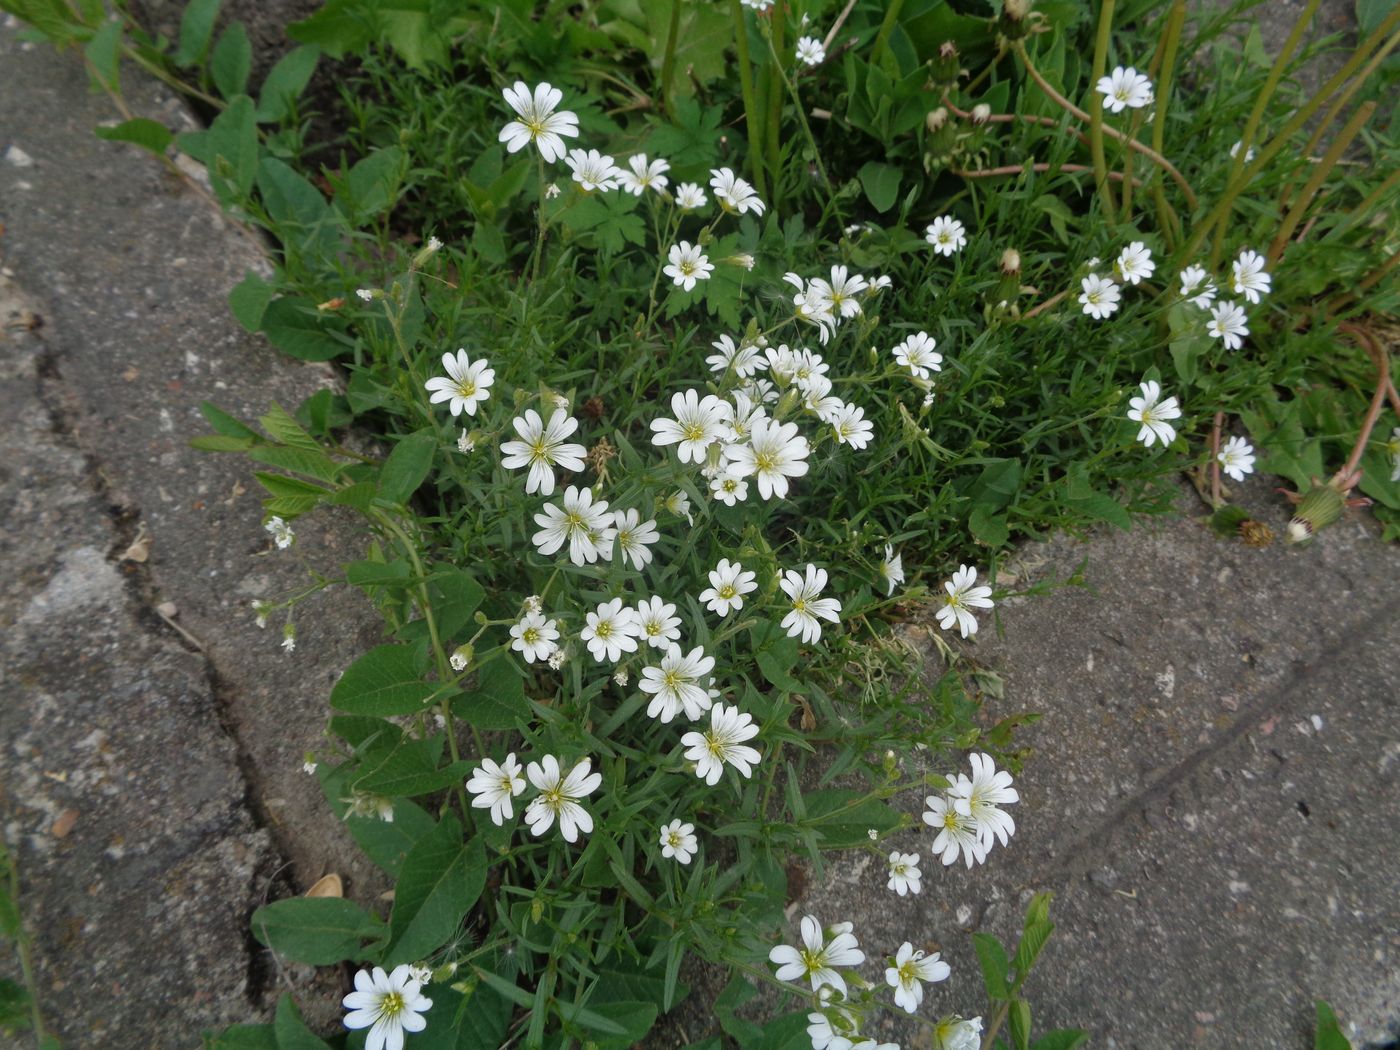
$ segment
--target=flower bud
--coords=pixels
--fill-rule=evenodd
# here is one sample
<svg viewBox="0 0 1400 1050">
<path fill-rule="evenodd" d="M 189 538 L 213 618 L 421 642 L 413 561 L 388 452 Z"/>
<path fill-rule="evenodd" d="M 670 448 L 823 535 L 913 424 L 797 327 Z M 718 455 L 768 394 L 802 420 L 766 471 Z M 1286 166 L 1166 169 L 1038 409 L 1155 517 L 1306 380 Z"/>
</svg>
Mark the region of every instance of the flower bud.
<svg viewBox="0 0 1400 1050">
<path fill-rule="evenodd" d="M 1013 248 L 1007 248 L 1002 255 L 1000 265 L 1002 274 L 1019 277 L 1021 270 L 1021 258 L 1018 251 Z"/>
<path fill-rule="evenodd" d="M 941 43 L 937 56 L 931 61 L 931 71 L 933 80 L 937 86 L 948 87 L 954 86 L 958 80 L 961 69 L 960 64 L 960 54 L 954 42 L 949 40 Z"/>
<path fill-rule="evenodd" d="M 998 28 L 1002 35 L 1010 40 L 1020 40 L 1030 33 L 1030 16 L 1032 12 L 1032 0 L 1005 0 L 998 24 Z"/>
<path fill-rule="evenodd" d="M 463 644 L 456 649 L 449 658 L 449 662 L 453 670 L 459 673 L 465 671 L 472 659 L 474 654 L 473 646 L 469 644 Z"/>
</svg>

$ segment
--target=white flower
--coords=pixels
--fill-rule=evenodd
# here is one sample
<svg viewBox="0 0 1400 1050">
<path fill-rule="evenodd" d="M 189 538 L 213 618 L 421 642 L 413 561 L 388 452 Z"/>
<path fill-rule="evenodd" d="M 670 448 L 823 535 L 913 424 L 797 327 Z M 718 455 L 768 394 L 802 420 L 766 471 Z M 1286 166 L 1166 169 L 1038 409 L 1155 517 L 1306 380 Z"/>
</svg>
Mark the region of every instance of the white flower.
<svg viewBox="0 0 1400 1050">
<path fill-rule="evenodd" d="M 624 607 L 623 598 L 616 598 L 600 604 L 586 615 L 586 625 L 580 633 L 580 639 L 586 643 L 591 655 L 598 662 L 617 662 L 624 652 L 636 652 L 638 647 L 638 626 L 635 609 Z"/>
<path fill-rule="evenodd" d="M 505 441 L 500 448 L 504 456 L 501 464 L 510 470 L 529 466 L 525 492 L 551 496 L 555 487 L 554 467 L 576 472 L 584 470 L 584 445 L 565 441 L 580 425 L 562 409 L 555 409 L 546 427 L 536 410 L 527 409 L 524 414 L 512 420 L 512 425 L 520 440 Z"/>
<path fill-rule="evenodd" d="M 296 635 L 295 626 L 288 622 L 283 628 L 283 636 L 280 645 L 288 654 L 294 653 L 296 646 Z"/>
<path fill-rule="evenodd" d="M 425 985 L 431 982 L 433 974 L 433 969 L 424 962 L 409 965 L 409 975 L 411 979 L 418 981 L 421 985 Z"/>
<path fill-rule="evenodd" d="M 1224 347 L 1229 350 L 1239 349 L 1243 344 L 1243 337 L 1249 334 L 1246 312 L 1234 302 L 1223 302 L 1211 308 L 1211 317 L 1206 326 L 1207 333 L 1213 338 L 1222 340 Z"/>
<path fill-rule="evenodd" d="M 670 645 L 658 666 L 649 666 L 642 670 L 638 687 L 643 693 L 654 694 L 647 709 L 647 715 L 667 724 L 683 711 L 687 719 L 694 721 L 710 708 L 711 702 L 706 686 L 699 684 L 702 679 L 707 679 L 715 665 L 715 660 L 705 654 L 702 647 L 695 647 L 686 655 L 678 645 Z"/>
<path fill-rule="evenodd" d="M 1152 259 L 1150 251 L 1142 241 L 1133 241 L 1121 251 L 1115 265 L 1115 269 L 1120 278 L 1127 283 L 1135 285 L 1152 276 L 1155 271 L 1155 264 Z"/>
<path fill-rule="evenodd" d="M 565 162 L 572 172 L 572 178 L 584 192 L 615 190 L 618 186 L 618 178 L 622 173 L 615 165 L 613 157 L 602 154 L 596 150 L 573 149 L 569 151 Z"/>
<path fill-rule="evenodd" d="M 699 280 L 708 280 L 714 268 L 698 245 L 692 246 L 688 241 L 682 241 L 678 244 L 671 246 L 668 253 L 669 263 L 662 271 L 673 279 L 673 283 L 689 293 Z"/>
<path fill-rule="evenodd" d="M 933 852 L 941 857 L 942 863 L 946 866 L 953 864 L 961 853 L 968 868 L 985 861 L 987 849 L 980 839 L 975 822 L 958 812 L 951 799 L 941 796 L 927 796 L 926 801 L 927 808 L 923 815 L 923 821 L 938 831 L 932 844 Z"/>
<path fill-rule="evenodd" d="M 673 858 L 682 865 L 688 864 L 698 849 L 698 839 L 694 833 L 695 829 L 694 824 L 674 819 L 667 824 L 661 826 L 659 830 L 663 858 Z"/>
<path fill-rule="evenodd" d="M 756 476 L 757 487 L 763 499 L 786 498 L 789 486 L 788 478 L 804 476 L 808 470 L 807 458 L 810 450 L 807 440 L 799 435 L 797 425 L 764 418 L 754 422 L 749 445 L 726 445 L 722 453 L 730 472 L 741 477 Z"/>
<path fill-rule="evenodd" d="M 1084 313 L 1096 319 L 1104 319 L 1116 311 L 1119 306 L 1120 291 L 1118 286 L 1112 279 L 1090 274 L 1081 280 L 1083 291 L 1078 300 L 1082 305 Z"/>
<path fill-rule="evenodd" d="M 705 604 L 709 611 L 720 617 L 742 608 L 744 601 L 743 596 L 757 589 L 756 573 L 744 569 L 741 563 L 724 559 L 707 575 L 711 586 L 700 593 L 698 600 Z"/>
<path fill-rule="evenodd" d="M 745 388 L 731 391 L 734 406 L 729 425 L 729 443 L 744 443 L 751 440 L 753 424 L 758 420 L 768 418 L 767 414 L 761 399 L 755 399 Z"/>
<path fill-rule="evenodd" d="M 527 612 L 509 629 L 512 650 L 521 653 L 527 662 L 546 661 L 552 656 L 558 647 L 559 633 L 555 619 L 546 619 L 540 612 Z"/>
<path fill-rule="evenodd" d="M 677 490 L 663 500 L 663 506 L 666 511 L 677 517 L 684 517 L 688 524 L 694 525 L 689 498 L 684 490 Z"/>
<path fill-rule="evenodd" d="M 971 1019 L 951 1017 L 939 1022 L 934 1031 L 936 1043 L 935 1050 L 979 1050 L 981 1043 L 981 1036 L 983 1028 L 981 1016 Z"/>
<path fill-rule="evenodd" d="M 813 37 L 803 37 L 798 40 L 796 47 L 796 58 L 811 67 L 819 66 L 825 59 L 826 53 L 821 41 Z"/>
<path fill-rule="evenodd" d="M 562 99 L 562 93 L 547 83 L 541 83 L 534 89 L 533 96 L 525 83 L 517 81 L 513 88 L 504 89 L 503 94 L 507 102 L 520 118 L 507 124 L 499 133 L 499 141 L 506 143 L 508 152 L 515 153 L 531 142 L 535 143 L 546 162 L 553 163 L 565 154 L 565 146 L 561 136 L 576 137 L 578 133 L 577 118 L 574 113 L 567 111 L 554 112 Z"/>
<path fill-rule="evenodd" d="M 1144 108 L 1153 102 L 1153 92 L 1150 80 L 1130 66 L 1126 68 L 1119 66 L 1114 69 L 1111 74 L 1100 78 L 1096 86 L 1098 92 L 1104 96 L 1104 106 L 1114 113 L 1119 113 L 1125 108 Z"/>
<path fill-rule="evenodd" d="M 295 541 L 295 535 L 290 525 L 279 516 L 271 516 L 264 525 L 266 531 L 271 534 L 278 549 L 288 549 Z M 266 621 L 266 613 L 259 611 L 259 626 L 264 626 Z"/>
<path fill-rule="evenodd" d="M 1142 424 L 1136 438 L 1149 448 L 1155 439 L 1166 445 L 1173 441 L 1177 430 L 1167 421 L 1181 417 L 1182 412 L 1176 398 L 1170 397 L 1159 403 L 1161 388 L 1157 381 L 1147 381 L 1140 384 L 1142 395 L 1131 398 L 1127 418 Z"/>
<path fill-rule="evenodd" d="M 1217 455 L 1217 459 L 1225 473 L 1237 481 L 1243 481 L 1245 476 L 1254 472 L 1255 454 L 1253 447 L 1246 439 L 1237 436 L 1230 438 Z"/>
<path fill-rule="evenodd" d="M 485 401 L 494 382 L 494 371 L 485 359 L 472 363 L 464 349 L 458 349 L 455 354 L 445 353 L 441 359 L 444 370 L 449 374 L 445 377 L 435 377 L 427 380 L 425 387 L 431 394 L 430 403 L 449 402 L 449 409 L 454 418 L 464 411 L 469 415 L 475 415 L 478 404 Z"/>
<path fill-rule="evenodd" d="M 940 960 L 939 953 L 926 956 L 923 951 L 915 951 L 911 943 L 906 941 L 900 947 L 894 959 L 894 965 L 886 969 L 886 980 L 888 985 L 895 989 L 894 998 L 896 1004 L 910 1013 L 916 1012 L 923 998 L 923 982 L 933 983 L 947 979 L 951 971 L 948 965 Z"/>
<path fill-rule="evenodd" d="M 838 1008 L 827 1008 L 827 1013 L 811 1012 L 807 1016 L 809 1022 L 806 1032 L 811 1041 L 813 1050 L 852 1050 L 853 1044 L 850 1038 L 837 1032 L 837 1027 L 851 1035 L 856 1035 L 856 1019 L 849 1011 Z M 822 992 L 830 992 L 829 988 L 823 986 Z M 837 1024 L 833 1025 L 833 1017 L 837 1019 Z"/>
<path fill-rule="evenodd" d="M 848 997 L 848 990 L 844 978 L 837 972 L 836 967 L 853 967 L 865 962 L 865 957 L 847 923 L 843 924 L 828 943 L 815 916 L 805 915 L 801 922 L 802 948 L 785 945 L 776 946 L 770 951 L 769 960 L 779 967 L 775 975 L 778 980 L 791 981 L 808 978 L 814 991 L 826 984 L 839 991 L 843 998 Z"/>
<path fill-rule="evenodd" d="M 919 868 L 919 854 L 907 854 L 892 850 L 888 857 L 889 869 L 889 878 L 886 887 L 902 897 L 910 893 L 919 894 L 921 889 L 921 872 Z"/>
<path fill-rule="evenodd" d="M 973 774 L 971 778 L 961 773 L 949 788 L 947 794 L 957 813 L 972 822 L 983 845 L 989 850 L 996 838 L 1004 847 L 1015 830 L 1014 818 L 997 807 L 1019 802 L 1019 795 L 1011 786 L 1013 779 L 1009 772 L 996 770 L 993 759 L 988 754 L 971 754 L 970 758 Z"/>
<path fill-rule="evenodd" d="M 432 1007 L 432 1000 L 421 995 L 421 982 L 413 978 L 409 964 L 401 964 L 388 973 L 381 967 L 375 966 L 372 972 L 361 968 L 354 977 L 355 991 L 343 997 L 342 1006 L 349 1011 L 343 1022 L 346 1028 L 354 1030 L 369 1028 L 365 1043 L 366 1050 L 403 1050 L 405 1032 L 417 1033 L 424 1030 L 427 1023 L 422 1015 Z"/>
<path fill-rule="evenodd" d="M 748 485 L 746 480 L 726 470 L 722 470 L 710 480 L 710 488 L 713 496 L 731 507 L 747 499 L 748 493 Z"/>
<path fill-rule="evenodd" d="M 977 622 L 971 608 L 992 608 L 994 604 L 991 598 L 992 590 L 987 585 L 975 586 L 977 574 L 975 568 L 961 564 L 959 569 L 944 585 L 947 595 L 943 600 L 944 604 L 938 608 L 936 615 L 941 629 L 950 630 L 956 622 L 964 639 L 977 632 Z"/>
<path fill-rule="evenodd" d="M 760 361 L 760 351 L 758 347 L 742 340 L 737 348 L 729 335 L 723 335 L 711 344 L 719 353 L 706 357 L 706 363 L 713 372 L 725 373 L 731 370 L 741 379 L 754 375 Z"/>
<path fill-rule="evenodd" d="M 837 441 L 859 450 L 865 449 L 873 436 L 873 424 L 865 418 L 863 409 L 854 405 L 846 404 L 834 413 L 834 417 L 829 421 L 833 427 Z"/>
<path fill-rule="evenodd" d="M 681 744 L 685 747 L 684 758 L 696 764 L 696 775 L 712 786 L 720 780 L 726 763 L 734 766 L 743 777 L 751 777 L 752 767 L 759 763 L 761 756 L 757 750 L 743 743 L 758 734 L 759 728 L 748 714 L 741 713 L 736 706 L 727 706 L 721 703 L 710 707 L 710 728 L 705 732 L 691 731 L 682 736 Z"/>
<path fill-rule="evenodd" d="M 591 759 L 585 757 L 563 777 L 556 756 L 546 755 L 541 763 L 530 762 L 526 771 L 530 782 L 540 793 L 528 805 L 524 815 L 533 835 L 540 836 L 550 829 L 557 816 L 562 834 L 566 842 L 575 843 L 580 832 L 589 833 L 593 830 L 593 818 L 577 801 L 589 795 L 600 786 L 602 778 L 598 773 L 590 773 Z"/>
<path fill-rule="evenodd" d="M 546 199 L 554 199 L 559 197 L 562 191 L 558 184 L 551 182 L 545 189 L 544 195 Z"/>
<path fill-rule="evenodd" d="M 766 11 L 772 6 L 773 0 L 742 0 L 743 5 L 761 13 Z"/>
<path fill-rule="evenodd" d="M 303 761 L 302 769 L 305 774 L 312 775 L 316 773 L 318 766 L 317 762 L 309 758 Z"/>
<path fill-rule="evenodd" d="M 554 670 L 559 670 L 567 660 L 568 656 L 566 650 L 560 648 L 550 655 L 547 661 L 548 666 Z"/>
<path fill-rule="evenodd" d="M 631 170 L 618 169 L 615 173 L 621 186 L 636 196 L 642 196 L 646 189 L 651 188 L 660 194 L 668 186 L 669 180 L 664 173 L 670 170 L 669 161 L 659 158 L 649 163 L 645 154 L 637 154 L 629 158 L 628 163 Z"/>
<path fill-rule="evenodd" d="M 1390 456 L 1392 468 L 1391 482 L 1400 480 L 1400 427 L 1394 427 L 1391 437 L 1385 444 L 1385 451 Z"/>
<path fill-rule="evenodd" d="M 523 600 L 522 605 L 525 612 L 530 613 L 538 613 L 543 611 L 543 603 L 542 598 L 538 595 L 529 595 Z"/>
<path fill-rule="evenodd" d="M 676 605 L 662 601 L 661 597 L 654 596 L 640 602 L 635 609 L 637 635 L 654 648 L 665 650 L 674 642 L 679 641 L 681 620 L 676 614 Z"/>
<path fill-rule="evenodd" d="M 256 618 L 256 625 L 260 628 L 265 628 L 267 624 L 269 614 L 273 609 L 271 603 L 258 599 L 251 602 Z"/>
<path fill-rule="evenodd" d="M 653 555 L 648 545 L 656 542 L 659 538 L 655 520 L 650 519 L 642 523 L 638 510 L 633 509 L 615 512 L 615 542 L 622 555 L 624 561 L 630 559 L 634 568 L 639 571 L 653 560 Z"/>
<path fill-rule="evenodd" d="M 743 179 L 738 177 L 729 167 L 718 169 L 712 169 L 710 185 L 717 199 L 724 210 L 742 214 L 752 211 L 757 215 L 762 215 L 766 206 L 756 193 L 753 187 Z"/>
<path fill-rule="evenodd" d="M 705 206 L 707 202 L 707 198 L 702 189 L 696 183 L 681 183 L 677 188 L 675 198 L 677 206 L 684 211 L 696 210 Z"/>
<path fill-rule="evenodd" d="M 1238 140 L 1230 147 L 1229 154 L 1232 159 L 1237 157 L 1243 142 Z M 1245 162 L 1247 164 L 1253 161 L 1256 155 L 1256 151 L 1252 146 L 1246 151 Z"/>
<path fill-rule="evenodd" d="M 827 290 L 826 298 L 830 301 L 833 311 L 839 313 L 842 318 L 850 318 L 858 315 L 863 311 L 857 297 L 865 293 L 870 286 L 868 280 L 861 274 L 848 274 L 848 268 L 839 264 L 831 267 L 831 282 L 826 286 Z"/>
<path fill-rule="evenodd" d="M 694 388 L 672 395 L 671 408 L 674 418 L 653 419 L 650 424 L 653 444 L 660 446 L 678 444 L 678 456 L 681 462 L 704 463 L 709 445 L 727 437 L 732 413 L 731 405 L 714 395 L 706 394 L 702 399 Z"/>
<path fill-rule="evenodd" d="M 902 556 L 894 553 L 892 545 L 886 543 L 884 556 L 879 569 L 881 577 L 887 584 L 888 588 L 887 595 L 892 595 L 897 586 L 902 585 L 905 581 L 905 576 L 902 566 Z"/>
<path fill-rule="evenodd" d="M 1266 257 L 1246 248 L 1232 264 L 1233 286 L 1234 293 L 1241 294 L 1251 303 L 1258 303 L 1262 295 L 1268 294 L 1271 289 L 1271 276 L 1263 269 L 1267 263 Z"/>
<path fill-rule="evenodd" d="M 497 826 L 503 825 L 504 821 L 513 817 L 512 798 L 521 794 L 526 787 L 522 767 L 512 751 L 501 765 L 488 758 L 483 758 L 480 766 L 474 769 L 466 784 L 466 790 L 473 795 L 472 808 L 489 808 L 492 821 Z"/>
<path fill-rule="evenodd" d="M 816 279 L 808 282 L 795 273 L 789 272 L 784 275 L 784 280 L 795 288 L 793 303 L 796 315 L 800 320 L 818 326 L 821 340 L 825 344 L 830 338 L 838 319 L 829 296 L 831 288 L 824 280 Z"/>
<path fill-rule="evenodd" d="M 364 301 L 371 301 L 383 294 L 378 289 L 360 288 L 356 290 L 356 295 Z"/>
<path fill-rule="evenodd" d="M 967 242 L 965 228 L 959 220 L 947 215 L 936 218 L 926 229 L 925 240 L 932 245 L 937 254 L 950 257 L 965 246 Z"/>
<path fill-rule="evenodd" d="M 820 638 L 822 630 L 819 618 L 838 624 L 841 604 L 836 598 L 819 598 L 828 581 L 827 571 L 810 563 L 806 566 L 805 575 L 796 570 L 787 570 L 780 580 L 780 586 L 791 602 L 791 608 L 780 623 L 790 637 L 801 636 L 804 643 L 811 644 Z"/>
<path fill-rule="evenodd" d="M 932 372 L 941 371 L 943 356 L 935 351 L 936 341 L 925 332 L 921 331 L 909 336 L 893 348 L 893 354 L 898 364 L 908 368 L 913 376 L 922 379 L 930 378 Z"/>
<path fill-rule="evenodd" d="M 1180 274 L 1181 296 L 1199 308 L 1208 309 L 1215 299 L 1216 291 L 1215 285 L 1204 268 L 1198 265 L 1187 266 Z"/>
<path fill-rule="evenodd" d="M 541 528 L 531 539 L 542 555 L 553 555 L 568 541 L 570 561 L 577 566 L 597 561 L 605 546 L 610 551 L 613 532 L 607 501 L 594 501 L 591 490 L 570 485 L 565 491 L 561 507 L 555 504 L 546 504 L 542 513 L 534 515 L 534 519 Z"/>
</svg>

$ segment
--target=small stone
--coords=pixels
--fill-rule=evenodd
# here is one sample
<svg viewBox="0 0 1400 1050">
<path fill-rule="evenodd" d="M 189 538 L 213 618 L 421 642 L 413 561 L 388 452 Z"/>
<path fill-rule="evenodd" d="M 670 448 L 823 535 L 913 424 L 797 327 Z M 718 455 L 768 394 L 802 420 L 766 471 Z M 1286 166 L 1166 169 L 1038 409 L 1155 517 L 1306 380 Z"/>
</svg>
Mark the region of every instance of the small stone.
<svg viewBox="0 0 1400 1050">
<path fill-rule="evenodd" d="M 19 147 L 12 144 L 6 151 L 4 155 L 5 161 L 15 167 L 20 168 L 28 168 L 34 166 L 34 161 L 32 157 Z"/>
<path fill-rule="evenodd" d="M 49 829 L 51 836 L 57 839 L 63 839 L 71 832 L 79 817 L 79 813 L 77 809 L 70 808 L 63 811 L 54 822 Z"/>
</svg>

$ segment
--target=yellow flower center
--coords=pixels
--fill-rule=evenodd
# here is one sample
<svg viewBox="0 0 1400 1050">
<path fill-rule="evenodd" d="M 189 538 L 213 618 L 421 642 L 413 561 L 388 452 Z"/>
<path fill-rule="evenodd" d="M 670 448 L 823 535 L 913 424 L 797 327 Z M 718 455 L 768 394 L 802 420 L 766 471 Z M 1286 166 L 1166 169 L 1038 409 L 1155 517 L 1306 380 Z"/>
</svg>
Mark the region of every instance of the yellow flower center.
<svg viewBox="0 0 1400 1050">
<path fill-rule="evenodd" d="M 610 636 L 612 628 L 611 622 L 606 620 L 599 623 L 594 630 L 597 637 L 605 639 Z"/>
<path fill-rule="evenodd" d="M 475 396 L 477 388 L 475 383 L 470 380 L 460 380 L 457 385 L 459 396 L 466 398 L 471 398 Z"/>
<path fill-rule="evenodd" d="M 406 1003 L 401 993 L 397 992 L 389 992 L 382 996 L 379 1003 L 379 1013 L 382 1018 L 395 1018 L 406 1009 Z"/>
<path fill-rule="evenodd" d="M 756 470 L 761 473 L 772 471 L 777 464 L 777 457 L 771 452 L 764 451 L 757 454 L 755 458 Z"/>
</svg>

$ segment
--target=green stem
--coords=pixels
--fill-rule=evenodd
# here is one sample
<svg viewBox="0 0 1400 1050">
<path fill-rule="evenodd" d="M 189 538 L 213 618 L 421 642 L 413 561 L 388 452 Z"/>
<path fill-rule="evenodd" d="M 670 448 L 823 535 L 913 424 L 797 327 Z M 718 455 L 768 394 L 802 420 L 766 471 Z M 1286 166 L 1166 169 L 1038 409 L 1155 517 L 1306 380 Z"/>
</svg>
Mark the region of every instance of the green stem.
<svg viewBox="0 0 1400 1050">
<path fill-rule="evenodd" d="M 22 981 L 28 992 L 32 1028 L 38 1044 L 42 1045 L 49 1037 L 40 1009 L 37 992 L 38 988 L 34 971 L 29 936 L 22 927 L 17 931 L 14 941 L 20 964 Z M 7 870 L 8 895 L 17 910 L 19 906 L 20 890 L 17 862 L 4 846 L 0 844 L 0 858 Z"/>
<path fill-rule="evenodd" d="M 886 51 L 888 44 L 888 40 L 897 21 L 898 16 L 903 5 L 903 0 L 890 0 L 889 5 L 886 9 L 885 14 L 871 53 L 870 64 L 878 64 Z"/>
<path fill-rule="evenodd" d="M 781 187 L 780 167 L 781 163 L 781 114 L 784 82 L 783 63 L 780 57 L 784 43 L 785 27 L 785 13 L 780 0 L 772 9 L 768 39 L 769 47 L 774 63 L 769 73 L 768 96 L 768 110 L 765 131 L 765 140 L 768 167 L 771 178 L 772 207 L 776 210 Z"/>
<path fill-rule="evenodd" d="M 671 103 L 675 53 L 678 39 L 680 16 L 681 0 L 671 0 L 671 9 L 666 46 L 661 71 L 662 104 L 666 112 L 674 117 Z"/>
<path fill-rule="evenodd" d="M 1162 62 L 1157 85 L 1157 103 L 1152 132 L 1152 147 L 1159 154 L 1163 153 L 1167 104 L 1171 91 L 1177 54 L 1186 14 L 1186 0 L 1174 0 L 1167 21 Z M 1181 230 L 1174 221 L 1175 217 L 1166 201 L 1164 189 L 1160 180 L 1153 180 L 1151 191 L 1160 226 L 1169 250 L 1175 250 Z"/>
<path fill-rule="evenodd" d="M 1331 172 L 1342 154 L 1374 112 L 1376 105 L 1375 101 L 1367 101 L 1360 106 L 1340 132 L 1305 184 L 1298 198 L 1285 218 L 1268 250 L 1266 258 L 1269 267 L 1274 266 L 1282 255 L 1290 238 L 1313 201 L 1322 184 Z"/>
<path fill-rule="evenodd" d="M 748 46 L 748 35 L 740 0 L 729 0 L 732 18 L 734 25 L 741 91 L 744 105 L 750 167 L 759 196 L 767 197 L 762 148 L 761 126 L 754 94 L 753 75 Z"/>
<path fill-rule="evenodd" d="M 1115 206 L 1113 192 L 1108 178 L 1104 144 L 1103 96 L 1097 89 L 1098 82 L 1105 74 L 1108 49 L 1110 42 L 1112 21 L 1116 0 L 1102 0 L 1097 29 L 1097 34 L 1090 81 L 1095 86 L 1091 94 L 1089 114 L 1090 120 L 1090 146 L 1097 188 L 1100 193 L 1105 214 L 1110 224 L 1115 222 Z"/>
<path fill-rule="evenodd" d="M 783 68 L 775 50 L 772 55 L 775 64 L 774 68 L 778 73 L 793 102 L 824 186 L 827 190 L 830 207 L 840 222 L 840 215 L 837 211 L 833 187 L 821 157 L 821 153 L 807 118 L 795 84 Z M 770 51 L 772 45 L 770 40 Z"/>
</svg>

